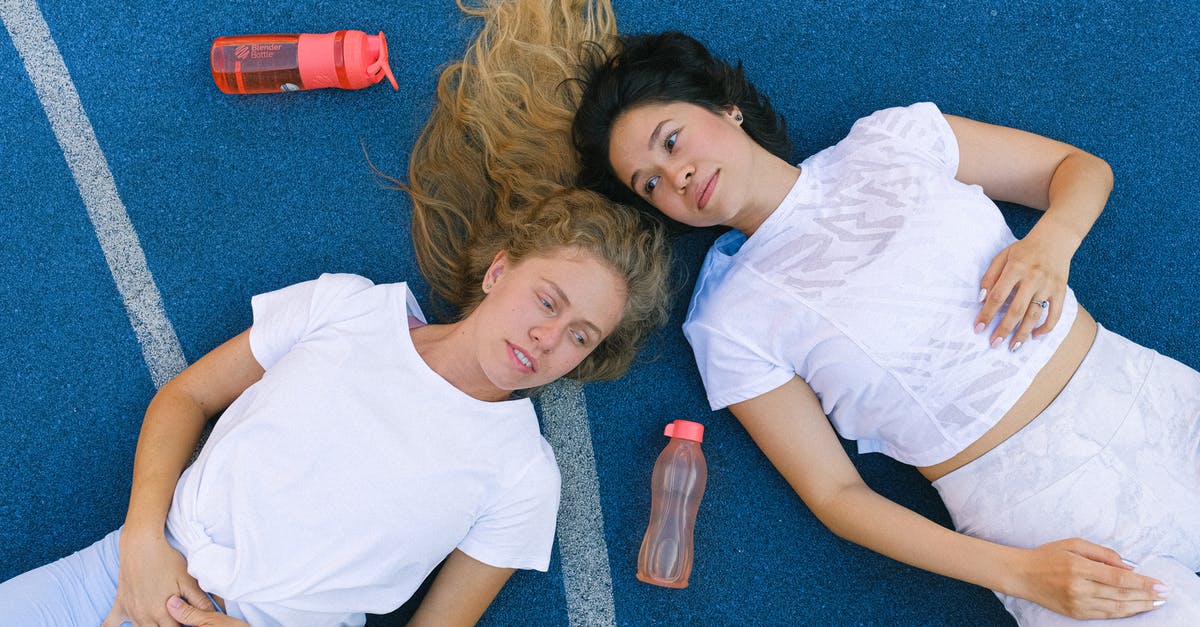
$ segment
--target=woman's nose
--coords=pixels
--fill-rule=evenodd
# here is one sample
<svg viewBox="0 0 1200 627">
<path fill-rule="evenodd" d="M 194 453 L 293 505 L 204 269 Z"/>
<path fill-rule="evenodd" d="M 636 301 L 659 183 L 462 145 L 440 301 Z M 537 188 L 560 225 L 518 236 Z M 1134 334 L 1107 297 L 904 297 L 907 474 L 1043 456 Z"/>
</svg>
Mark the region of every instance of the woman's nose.
<svg viewBox="0 0 1200 627">
<path fill-rule="evenodd" d="M 694 173 L 695 169 L 690 163 L 678 162 L 668 167 L 668 179 L 673 183 L 674 189 L 680 192 L 684 191 L 689 183 Z"/>
<path fill-rule="evenodd" d="M 530 332 L 530 337 L 535 343 L 536 348 L 543 352 L 547 352 L 559 343 L 565 332 L 565 325 L 560 321 L 554 320 L 541 325 L 534 326 Z"/>
</svg>

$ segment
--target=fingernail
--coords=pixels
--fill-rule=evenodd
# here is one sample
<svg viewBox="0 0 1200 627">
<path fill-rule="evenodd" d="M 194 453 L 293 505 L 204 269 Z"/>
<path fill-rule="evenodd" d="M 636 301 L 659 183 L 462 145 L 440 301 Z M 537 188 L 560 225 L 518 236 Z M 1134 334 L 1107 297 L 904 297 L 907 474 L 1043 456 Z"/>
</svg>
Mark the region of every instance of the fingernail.
<svg viewBox="0 0 1200 627">
<path fill-rule="evenodd" d="M 1014 353 L 1022 346 L 1022 342 L 1018 341 L 1018 342 L 1014 343 L 1011 348 L 1010 351 Z"/>
<path fill-rule="evenodd" d="M 1166 584 L 1158 583 L 1153 586 L 1154 591 L 1158 594 L 1160 598 L 1165 598 L 1169 595 L 1170 591 L 1170 587 Z"/>
<path fill-rule="evenodd" d="M 981 288 L 978 295 L 978 302 L 983 302 L 986 298 L 988 292 L 986 288 Z"/>
<path fill-rule="evenodd" d="M 990 343 L 990 347 L 994 348 L 998 347 L 1003 341 L 1003 337 L 994 337 Z"/>
<path fill-rule="evenodd" d="M 1135 569 L 1140 567 L 1141 566 L 1137 563 L 1127 559 L 1122 558 L 1123 563 L 1124 563 L 1131 568 Z"/>
<path fill-rule="evenodd" d="M 1156 608 L 1161 606 L 1165 604 L 1166 600 L 1158 600 L 1152 602 L 1152 606 Z"/>
<path fill-rule="evenodd" d="M 169 607 L 177 609 L 181 606 L 182 602 L 179 596 L 173 595 L 168 602 Z"/>
<path fill-rule="evenodd" d="M 986 325 L 982 322 L 980 322 L 976 324 L 974 328 L 974 332 L 977 334 L 981 333 L 986 327 Z"/>
</svg>

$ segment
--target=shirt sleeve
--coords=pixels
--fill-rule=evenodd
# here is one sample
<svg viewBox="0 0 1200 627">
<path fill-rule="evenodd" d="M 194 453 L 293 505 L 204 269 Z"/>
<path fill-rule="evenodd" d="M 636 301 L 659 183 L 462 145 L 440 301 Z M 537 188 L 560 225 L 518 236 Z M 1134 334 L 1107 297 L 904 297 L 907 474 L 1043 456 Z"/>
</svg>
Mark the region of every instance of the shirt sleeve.
<svg viewBox="0 0 1200 627">
<path fill-rule="evenodd" d="M 257 295 L 252 298 L 253 322 L 250 332 L 250 344 L 252 353 L 263 369 L 269 369 L 274 364 L 304 337 L 326 322 L 332 305 L 349 296 L 373 286 L 370 280 L 356 275 L 344 274 L 323 274 L 318 279 L 296 284 L 274 291 Z"/>
<path fill-rule="evenodd" d="M 795 375 L 793 370 L 779 366 L 753 351 L 751 342 L 740 342 L 712 327 L 696 321 L 690 321 L 683 326 L 685 335 L 692 347 L 711 409 L 717 410 L 742 401 L 757 397 L 784 384 Z"/>
<path fill-rule="evenodd" d="M 957 174 L 959 155 L 957 140 L 943 114 L 934 103 L 922 102 L 905 107 L 883 109 L 859 120 L 854 124 L 849 137 L 863 134 L 880 133 L 892 138 L 896 144 L 889 149 L 889 161 L 904 156 L 917 159 L 951 177 Z M 872 142 L 864 142 L 880 147 Z"/>
<path fill-rule="evenodd" d="M 559 504 L 561 481 L 557 465 L 549 445 L 542 441 L 542 454 L 527 467 L 521 478 L 492 506 L 488 508 L 479 516 L 458 548 L 475 559 L 498 568 L 513 568 L 546 571 L 549 565 Z"/>
</svg>

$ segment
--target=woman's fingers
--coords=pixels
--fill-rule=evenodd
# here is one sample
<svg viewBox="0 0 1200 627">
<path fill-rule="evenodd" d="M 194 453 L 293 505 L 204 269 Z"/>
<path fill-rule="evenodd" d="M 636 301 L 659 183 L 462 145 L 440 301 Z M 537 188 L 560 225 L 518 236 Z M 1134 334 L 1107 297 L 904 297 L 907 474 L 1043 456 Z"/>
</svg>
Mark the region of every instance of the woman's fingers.
<svg viewBox="0 0 1200 627">
<path fill-rule="evenodd" d="M 1002 250 L 993 258 L 980 281 L 980 300 L 982 304 L 974 323 L 976 333 L 982 333 L 994 320 L 1003 307 L 1009 307 L 988 338 L 991 347 L 998 347 L 1009 339 L 1009 350 L 1016 350 L 1031 337 L 1035 338 L 1047 334 L 1055 328 L 1062 314 L 1062 305 L 1066 296 L 1070 262 L 1074 248 L 1035 230 L 1026 237 L 1011 244 Z"/>
<path fill-rule="evenodd" d="M 1006 302 L 1017 284 L 1012 272 L 1002 272 L 991 288 L 987 290 L 980 312 L 976 319 L 975 332 L 980 333 L 991 324 L 996 315 Z M 1005 337 L 997 335 L 1004 324 L 1003 320 L 1000 325 L 992 335 L 989 341 L 996 347 L 999 343 L 995 341 L 995 337 Z"/>
<path fill-rule="evenodd" d="M 1127 571 L 1131 571 L 1133 567 L 1126 563 L 1118 552 L 1105 546 L 1079 538 L 1072 538 L 1061 542 L 1065 549 L 1093 561 Z"/>
<path fill-rule="evenodd" d="M 184 581 L 180 581 L 180 590 L 183 596 L 190 605 L 198 609 L 206 611 L 210 611 L 215 609 L 207 594 L 199 587 L 197 580 L 190 578 Z"/>
<path fill-rule="evenodd" d="M 1023 314 L 1019 319 L 1018 324 L 1013 334 L 1009 347 L 1014 352 L 1018 350 L 1030 336 L 1034 329 L 1047 315 L 1050 305 L 1049 300 L 1035 296 L 1027 306 Z"/>
<path fill-rule="evenodd" d="M 246 622 L 228 616 L 214 610 L 201 609 L 193 606 L 177 595 L 173 595 L 166 603 L 166 610 L 174 620 L 186 625 L 192 625 L 198 627 L 248 627 Z"/>
<path fill-rule="evenodd" d="M 1006 262 L 1008 249 L 1006 248 L 993 258 L 981 279 L 980 284 L 981 291 L 980 292 L 979 301 L 983 302 L 986 295 L 991 291 L 1002 272 Z"/>
<path fill-rule="evenodd" d="M 1104 598 L 1120 601 L 1153 601 L 1165 599 L 1169 592 L 1169 587 L 1157 579 L 1128 570 L 1097 562 L 1097 571 L 1091 576 L 1102 588 L 1102 593 L 1098 595 Z"/>
<path fill-rule="evenodd" d="M 1112 549 L 1078 538 L 1070 538 L 1045 544 L 1029 552 L 1030 559 L 1023 581 L 1026 585 L 1017 595 L 1035 602 L 1053 611 L 1078 619 L 1119 618 L 1155 609 L 1165 602 L 1169 589 L 1156 579 L 1137 573 Z"/>
<path fill-rule="evenodd" d="M 1034 289 L 1026 285 L 1020 285 L 1010 303 L 1007 311 L 992 336 L 991 343 L 993 347 L 999 346 L 1007 338 L 1012 338 L 1008 345 L 1010 350 L 1017 350 L 1026 338 L 1033 325 L 1039 321 L 1042 311 L 1040 306 L 1035 304 Z"/>
<path fill-rule="evenodd" d="M 1107 571 L 1097 577 L 1106 581 L 1095 581 L 1096 586 L 1090 612 L 1081 617 L 1087 618 L 1120 618 L 1156 609 L 1164 604 L 1170 590 L 1164 585 L 1150 578 L 1109 566 L 1103 564 L 1102 568 Z"/>
<path fill-rule="evenodd" d="M 993 348 L 1001 346 L 1008 339 L 1008 349 L 1016 351 L 1031 337 L 1039 337 L 1048 333 L 1055 327 L 1062 314 L 1062 303 L 1066 296 L 1065 285 L 1040 270 L 1028 267 L 1028 264 L 1013 262 L 1006 250 L 994 259 L 985 277 L 990 279 L 996 267 L 1001 268 L 989 287 L 981 287 L 982 306 L 975 320 L 975 331 L 980 334 L 988 327 L 999 312 L 1007 305 L 1007 309 L 989 336 L 988 341 Z"/>
<path fill-rule="evenodd" d="M 1041 324 L 1034 329 L 1031 335 L 1035 339 L 1049 333 L 1054 329 L 1062 315 L 1062 303 L 1064 302 L 1066 295 L 1065 289 L 1057 291 L 1050 296 L 1046 297 L 1049 306 Z"/>
<path fill-rule="evenodd" d="M 1042 281 L 1030 280 L 1019 281 L 1003 275 L 996 285 L 998 290 L 1011 283 L 1013 287 L 1007 292 L 989 294 L 985 302 L 984 312 L 997 310 L 1008 300 L 1008 309 L 988 339 L 992 348 L 999 347 L 1007 339 L 1012 338 L 1008 345 L 1009 349 L 1015 351 L 1027 340 L 1032 330 L 1041 321 L 1050 303 L 1043 309 L 1041 302 L 1046 299 L 1037 297 Z M 1006 298 L 1011 294 L 1011 299 Z"/>
<path fill-rule="evenodd" d="M 1068 545 L 1069 550 L 1088 560 L 1088 567 L 1084 576 L 1093 584 L 1087 592 L 1091 598 L 1080 618 L 1113 618 L 1124 617 L 1155 609 L 1164 604 L 1170 588 L 1158 580 L 1134 572 L 1115 550 L 1077 538 Z"/>
<path fill-rule="evenodd" d="M 1135 600 L 1121 601 L 1101 599 L 1090 609 L 1073 617 L 1086 620 L 1099 619 L 1113 619 L 1124 618 L 1159 608 L 1165 602 L 1161 601 L 1153 601 Z"/>
</svg>

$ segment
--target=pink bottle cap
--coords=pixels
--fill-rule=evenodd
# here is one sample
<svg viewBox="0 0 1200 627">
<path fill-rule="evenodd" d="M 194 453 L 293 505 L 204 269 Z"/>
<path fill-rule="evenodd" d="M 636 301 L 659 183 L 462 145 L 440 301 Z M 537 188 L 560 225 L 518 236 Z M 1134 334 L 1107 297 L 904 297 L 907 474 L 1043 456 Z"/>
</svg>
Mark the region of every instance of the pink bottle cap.
<svg viewBox="0 0 1200 627">
<path fill-rule="evenodd" d="M 684 420 L 676 420 L 666 426 L 664 433 L 668 437 L 685 439 L 694 441 L 699 443 L 703 441 L 704 426 L 696 422 Z"/>
<path fill-rule="evenodd" d="M 386 38 L 383 32 L 373 36 L 357 30 L 343 30 L 325 34 L 300 34 L 297 53 L 300 75 L 305 89 L 336 87 L 344 89 L 358 89 L 378 83 L 386 76 L 397 91 L 398 85 L 389 64 Z"/>
</svg>

